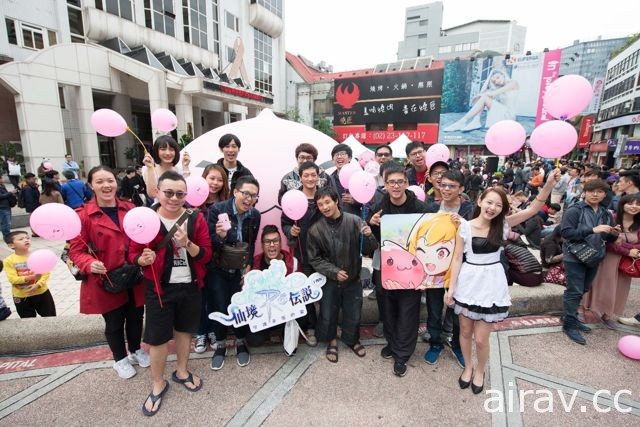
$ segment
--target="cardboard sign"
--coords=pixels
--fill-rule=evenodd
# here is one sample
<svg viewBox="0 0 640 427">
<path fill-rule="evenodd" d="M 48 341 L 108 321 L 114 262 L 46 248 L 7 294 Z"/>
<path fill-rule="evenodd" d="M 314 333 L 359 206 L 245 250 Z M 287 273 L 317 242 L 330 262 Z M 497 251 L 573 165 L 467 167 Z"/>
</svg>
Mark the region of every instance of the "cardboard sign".
<svg viewBox="0 0 640 427">
<path fill-rule="evenodd" d="M 426 288 L 440 288 L 447 287 L 450 276 L 449 269 L 455 248 L 457 228 L 449 213 L 434 213 L 432 214 L 405 214 L 385 215 L 381 216 L 381 276 L 383 288 L 388 290 Z"/>
<path fill-rule="evenodd" d="M 306 305 L 318 301 L 322 298 L 322 287 L 326 282 L 326 277 L 318 273 L 314 273 L 308 277 L 303 273 L 295 272 L 287 276 L 285 262 L 278 260 L 273 260 L 267 270 L 253 270 L 244 276 L 245 284 L 243 290 L 233 295 L 226 314 L 217 312 L 209 313 L 209 318 L 228 326 L 239 327 L 248 324 L 252 332 L 263 330 L 306 315 Z"/>
</svg>

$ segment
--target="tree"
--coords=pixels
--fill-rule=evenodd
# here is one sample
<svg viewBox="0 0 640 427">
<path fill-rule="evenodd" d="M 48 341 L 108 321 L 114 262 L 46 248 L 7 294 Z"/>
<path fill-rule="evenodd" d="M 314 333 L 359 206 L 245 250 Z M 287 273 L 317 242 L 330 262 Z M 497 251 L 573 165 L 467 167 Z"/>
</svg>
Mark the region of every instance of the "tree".
<svg viewBox="0 0 640 427">
<path fill-rule="evenodd" d="M 297 107 L 293 107 L 286 112 L 285 116 L 287 120 L 293 121 L 298 123 L 302 123 L 303 121 L 302 117 L 301 117 L 299 109 Z"/>
<path fill-rule="evenodd" d="M 314 129 L 315 129 L 327 135 L 332 138 L 335 138 L 335 133 L 333 129 L 333 126 L 330 120 L 326 118 L 320 118 L 316 124 L 314 124 Z"/>
</svg>

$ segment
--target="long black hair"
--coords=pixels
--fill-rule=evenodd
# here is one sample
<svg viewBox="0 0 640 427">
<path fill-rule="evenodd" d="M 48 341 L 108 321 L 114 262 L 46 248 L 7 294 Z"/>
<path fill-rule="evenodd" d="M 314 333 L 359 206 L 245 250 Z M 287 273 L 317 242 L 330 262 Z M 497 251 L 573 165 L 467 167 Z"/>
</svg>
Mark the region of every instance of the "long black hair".
<svg viewBox="0 0 640 427">
<path fill-rule="evenodd" d="M 640 201 L 640 193 L 636 193 L 623 196 L 619 201 L 617 208 L 616 221 L 621 227 L 623 226 L 624 206 L 629 203 L 636 201 Z M 640 213 L 635 214 L 633 219 L 633 223 L 628 231 L 637 231 L 640 227 Z"/>
<path fill-rule="evenodd" d="M 491 245 L 500 246 L 504 243 L 504 226 L 505 218 L 509 210 L 509 202 L 506 193 L 503 189 L 498 187 L 494 188 L 490 187 L 485 190 L 480 196 L 474 214 L 474 219 L 480 215 L 481 209 L 479 205 L 482 200 L 491 192 L 496 193 L 501 198 L 502 206 L 502 211 L 495 217 L 491 221 L 487 239 Z"/>
</svg>

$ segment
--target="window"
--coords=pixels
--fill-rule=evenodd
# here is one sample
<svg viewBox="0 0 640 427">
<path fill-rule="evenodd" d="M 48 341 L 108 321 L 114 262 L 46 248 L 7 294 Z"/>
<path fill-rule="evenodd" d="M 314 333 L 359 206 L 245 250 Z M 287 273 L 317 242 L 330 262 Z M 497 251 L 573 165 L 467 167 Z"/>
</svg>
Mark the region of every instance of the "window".
<svg viewBox="0 0 640 427">
<path fill-rule="evenodd" d="M 67 0 L 67 11 L 68 17 L 71 36 L 71 41 L 77 43 L 84 43 L 84 36 L 83 21 L 80 0 Z M 96 7 L 98 7 L 98 0 L 96 3 Z"/>
<path fill-rule="evenodd" d="M 428 21 L 429 23 L 428 19 L 423 19 L 419 21 L 419 26 L 424 27 L 428 26 Z"/>
<path fill-rule="evenodd" d="M 422 40 L 427 39 L 427 34 L 420 34 L 417 36 L 419 37 L 417 38 Z"/>
<path fill-rule="evenodd" d="M 463 45 L 461 44 L 457 44 L 456 46 L 455 44 L 454 50 L 455 52 L 459 52 L 463 50 Z"/>
<path fill-rule="evenodd" d="M 212 12 L 213 34 L 213 49 L 216 54 L 220 56 L 220 40 L 219 23 L 218 4 L 218 0 L 212 0 Z"/>
<path fill-rule="evenodd" d="M 49 46 L 51 46 L 57 44 L 57 36 L 55 31 L 49 30 L 48 31 L 48 40 Z"/>
<path fill-rule="evenodd" d="M 330 99 L 323 99 L 319 100 L 315 100 L 313 101 L 314 105 L 314 116 L 318 116 L 331 115 L 332 113 L 332 103 Z"/>
<path fill-rule="evenodd" d="M 133 0 L 96 0 L 95 4 L 97 8 L 106 12 L 134 22 L 133 15 Z"/>
<path fill-rule="evenodd" d="M 255 53 L 254 66 L 255 88 L 258 91 L 271 94 L 273 93 L 272 76 L 272 38 L 268 35 L 259 30 L 254 29 L 254 45 Z"/>
<path fill-rule="evenodd" d="M 8 42 L 11 44 L 18 45 L 16 29 L 15 21 L 11 19 L 7 18 L 5 18 L 6 28 L 7 28 Z"/>
<path fill-rule="evenodd" d="M 206 0 L 182 0 L 183 8 L 184 38 L 185 41 L 200 47 L 204 49 L 208 49 L 206 13 Z"/>
<path fill-rule="evenodd" d="M 439 53 L 450 53 L 452 50 L 452 46 L 440 46 L 439 49 Z"/>
<path fill-rule="evenodd" d="M 464 43 L 462 49 L 463 51 L 467 51 L 471 49 L 471 44 L 469 43 Z"/>
<path fill-rule="evenodd" d="M 228 28 L 236 32 L 238 32 L 239 26 L 238 18 L 234 15 L 228 11 L 225 11 L 225 16 L 226 24 L 227 28 Z"/>
<path fill-rule="evenodd" d="M 175 17 L 173 5 L 173 0 L 144 0 L 145 20 L 145 26 L 159 32 L 175 37 Z"/>
<path fill-rule="evenodd" d="M 427 50 L 424 48 L 420 48 L 422 49 L 418 49 L 418 55 L 416 56 L 420 57 L 428 55 L 427 54 Z"/>
<path fill-rule="evenodd" d="M 231 47 L 227 46 L 226 49 L 227 56 L 227 60 L 230 64 L 231 63 L 235 60 L 235 50 Z"/>
<path fill-rule="evenodd" d="M 23 47 L 35 49 L 44 49 L 44 37 L 42 28 L 31 26 L 27 24 L 22 24 Z"/>
<path fill-rule="evenodd" d="M 65 110 L 66 106 L 64 94 L 64 89 L 62 86 L 58 86 L 59 102 L 60 108 Z M 69 152 L 71 151 L 66 151 Z"/>
<path fill-rule="evenodd" d="M 282 0 L 257 0 L 258 5 L 259 4 L 269 11 L 281 18 L 282 16 Z M 256 0 L 252 0 L 252 3 L 256 3 Z"/>
</svg>

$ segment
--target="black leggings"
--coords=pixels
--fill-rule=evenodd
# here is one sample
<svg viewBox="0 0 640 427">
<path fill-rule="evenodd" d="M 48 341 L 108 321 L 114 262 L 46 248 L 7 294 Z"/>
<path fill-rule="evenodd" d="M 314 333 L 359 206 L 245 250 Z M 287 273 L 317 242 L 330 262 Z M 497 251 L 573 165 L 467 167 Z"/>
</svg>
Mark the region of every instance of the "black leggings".
<svg viewBox="0 0 640 427">
<path fill-rule="evenodd" d="M 47 289 L 44 293 L 27 297 L 21 298 L 14 297 L 14 302 L 18 315 L 22 318 L 29 318 L 34 317 L 38 314 L 43 317 L 52 317 L 56 316 L 56 309 L 54 301 L 49 289 Z"/>
<path fill-rule="evenodd" d="M 129 297 L 127 303 L 116 309 L 101 315 L 105 320 L 105 335 L 115 361 L 119 361 L 127 356 L 127 349 L 125 345 L 125 331 L 129 352 L 133 353 L 139 349 L 142 335 L 143 324 L 144 306 L 136 307 L 133 292 L 129 289 Z"/>
</svg>

